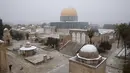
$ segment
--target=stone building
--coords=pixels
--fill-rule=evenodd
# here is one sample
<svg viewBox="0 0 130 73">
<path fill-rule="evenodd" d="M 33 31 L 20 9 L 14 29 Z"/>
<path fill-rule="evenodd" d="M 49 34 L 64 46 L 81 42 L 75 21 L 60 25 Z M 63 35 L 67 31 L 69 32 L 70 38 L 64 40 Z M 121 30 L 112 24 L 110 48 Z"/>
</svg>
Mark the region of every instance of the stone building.
<svg viewBox="0 0 130 73">
<path fill-rule="evenodd" d="M 10 30 L 7 29 L 9 28 L 5 28 L 4 31 L 3 35 L 3 39 L 6 44 L 10 44 L 12 40 L 12 38 L 10 34 Z"/>
<path fill-rule="evenodd" d="M 87 43 L 88 40 L 86 39 L 88 38 L 87 34 L 87 30 L 83 29 L 71 29 L 70 28 L 69 33 L 71 37 L 72 42 L 82 43 L 83 44 Z"/>
<path fill-rule="evenodd" d="M 45 31 L 42 31 L 46 34 L 53 34 L 54 33 L 56 29 L 55 26 L 51 26 L 47 25 L 45 26 L 44 26 L 43 30 Z"/>
<path fill-rule="evenodd" d="M 89 22 L 79 22 L 78 19 L 78 15 L 76 9 L 72 8 L 66 8 L 61 11 L 60 20 L 62 22 L 51 22 L 50 25 L 52 26 L 56 26 L 56 28 L 59 28 L 62 29 L 60 28 L 65 29 L 74 29 L 72 28 L 84 29 L 84 28 L 89 26 L 88 23 Z"/>
<path fill-rule="evenodd" d="M 88 44 L 89 45 L 84 45 L 76 55 L 76 56 L 73 57 L 69 59 L 69 73 L 105 73 L 106 69 L 106 58 L 101 56 L 100 54 L 99 56 L 99 54 L 96 47 L 94 45 Z"/>
<path fill-rule="evenodd" d="M 96 46 L 98 47 L 101 42 L 107 41 L 111 43 L 111 44 L 115 41 L 114 30 L 106 29 L 108 30 L 104 29 L 98 29 L 93 31 L 95 32 L 93 37 L 92 38 L 92 43 Z M 69 34 L 71 37 L 71 41 L 73 42 L 85 44 L 90 43 L 90 39 L 87 33 L 88 29 L 71 29 L 69 30 Z"/>
<path fill-rule="evenodd" d="M 7 61 L 6 48 L 4 42 L 5 41 L 0 40 L 0 73 L 6 73 L 8 70 Z"/>
</svg>

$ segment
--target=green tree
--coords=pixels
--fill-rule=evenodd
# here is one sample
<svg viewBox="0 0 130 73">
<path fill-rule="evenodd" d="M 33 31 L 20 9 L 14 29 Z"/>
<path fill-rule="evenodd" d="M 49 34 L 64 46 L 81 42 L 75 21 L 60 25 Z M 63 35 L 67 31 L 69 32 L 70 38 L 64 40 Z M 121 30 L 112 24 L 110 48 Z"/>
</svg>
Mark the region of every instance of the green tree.
<svg viewBox="0 0 130 73">
<path fill-rule="evenodd" d="M 123 44 L 125 51 L 125 60 L 126 62 L 126 58 L 127 46 L 127 42 L 129 42 L 127 39 L 129 35 L 128 31 L 129 32 L 130 32 L 129 29 L 130 29 L 128 24 L 124 23 L 119 25 L 118 25 L 115 31 L 119 37 L 118 38 L 118 46 L 119 44 L 120 38 L 123 42 Z"/>
<path fill-rule="evenodd" d="M 119 46 L 120 40 L 124 41 L 125 35 L 124 37 L 124 32 L 128 27 L 129 26 L 125 23 L 121 23 L 120 25 L 116 25 L 115 31 L 118 41 L 117 48 L 119 48 Z"/>
<path fill-rule="evenodd" d="M 92 38 L 94 35 L 94 31 L 91 29 L 87 31 L 87 35 L 88 35 L 90 40 L 90 44 L 92 44 Z"/>
<path fill-rule="evenodd" d="M 108 41 L 105 41 L 101 42 L 98 48 L 98 52 L 100 53 L 104 53 L 106 50 L 110 50 L 112 46 L 113 45 L 108 42 Z"/>
<path fill-rule="evenodd" d="M 3 29 L 6 28 L 8 28 L 9 31 L 12 27 L 10 25 L 6 24 L 4 26 L 3 24 Z"/>
<path fill-rule="evenodd" d="M 2 39 L 3 35 L 3 23 L 1 18 L 0 20 L 0 39 Z"/>
<path fill-rule="evenodd" d="M 127 63 L 123 65 L 123 73 L 130 73 L 130 61 L 127 62 Z"/>
<path fill-rule="evenodd" d="M 105 50 L 110 50 L 112 46 L 108 41 L 103 41 L 105 42 L 101 42 L 99 46 L 99 47 L 104 49 Z"/>
</svg>

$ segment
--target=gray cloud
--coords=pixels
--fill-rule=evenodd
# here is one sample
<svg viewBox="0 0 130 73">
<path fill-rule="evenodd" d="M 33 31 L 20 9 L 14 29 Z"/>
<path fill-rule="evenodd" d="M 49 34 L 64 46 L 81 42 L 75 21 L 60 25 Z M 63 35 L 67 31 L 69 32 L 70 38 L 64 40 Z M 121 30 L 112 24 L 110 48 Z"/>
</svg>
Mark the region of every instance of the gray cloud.
<svg viewBox="0 0 130 73">
<path fill-rule="evenodd" d="M 112 23 L 129 22 L 130 20 L 130 0 L 0 0 L 0 18 L 2 18 L 5 22 L 18 23 L 26 23 L 24 24 L 33 23 L 38 23 L 47 22 L 56 21 L 60 21 L 60 15 L 61 11 L 63 8 L 72 7 L 76 9 L 78 13 L 79 19 L 79 21 L 84 21 L 96 24 Z"/>
</svg>

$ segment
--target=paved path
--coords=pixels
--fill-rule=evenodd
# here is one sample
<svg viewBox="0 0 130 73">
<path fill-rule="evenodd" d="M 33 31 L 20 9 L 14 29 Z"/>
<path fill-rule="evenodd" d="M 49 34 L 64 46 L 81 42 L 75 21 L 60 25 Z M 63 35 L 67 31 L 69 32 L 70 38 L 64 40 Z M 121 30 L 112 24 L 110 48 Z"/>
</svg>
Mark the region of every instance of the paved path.
<svg viewBox="0 0 130 73">
<path fill-rule="evenodd" d="M 32 73 L 30 71 L 32 71 L 33 73 L 35 73 L 35 67 L 30 64 L 28 62 L 25 62 L 25 60 L 20 58 L 20 57 L 11 52 L 8 52 L 8 63 L 9 63 L 9 65 L 12 64 L 12 71 L 13 73 Z M 23 70 L 20 70 L 22 66 L 23 67 Z M 31 69 L 31 70 L 30 70 Z M 33 71 L 32 71 L 33 70 Z"/>
<path fill-rule="evenodd" d="M 24 61 L 24 57 L 19 55 L 19 54 L 13 51 L 12 48 L 15 47 L 13 48 L 21 46 L 19 45 L 21 44 L 25 42 L 26 41 L 14 41 L 14 45 L 8 48 L 11 50 L 7 52 L 8 54 L 8 60 L 9 64 L 10 64 L 14 65 L 12 67 L 12 72 L 15 73 L 44 73 L 51 72 L 51 70 L 58 69 L 58 67 L 59 67 L 63 68 L 61 67 L 63 64 L 67 64 L 68 63 L 68 59 L 60 53 L 55 50 L 51 51 L 52 52 L 45 51 L 41 49 L 38 50 L 38 54 L 49 54 L 49 55 L 54 57 L 54 58 L 46 63 L 45 63 L 38 65 L 34 65 L 30 63 L 25 60 Z M 39 46 L 39 44 L 37 45 L 37 42 L 36 44 L 34 43 L 35 44 L 33 45 Z M 21 69 L 22 66 L 23 68 L 23 70 L 19 70 Z"/>
<path fill-rule="evenodd" d="M 120 52 L 121 48 L 117 49 L 116 43 L 117 42 L 113 43 L 112 48 L 109 52 L 107 56 L 108 57 L 106 62 L 107 62 L 106 72 L 109 73 L 122 73 L 122 66 L 124 61 L 123 60 L 116 57 L 116 55 Z"/>
<path fill-rule="evenodd" d="M 8 58 L 9 64 L 12 64 L 13 65 L 12 70 L 13 73 L 69 73 L 69 64 L 67 58 L 66 58 L 59 53 L 59 52 L 53 51 L 49 54 L 56 56 L 55 57 L 52 62 L 51 60 L 49 63 L 42 64 L 37 66 L 33 65 L 28 62 L 27 62 L 23 59 L 24 58 L 20 56 L 11 52 L 12 51 L 8 51 Z M 122 59 L 117 58 L 115 57 L 120 50 L 121 49 L 117 49 L 116 47 L 116 43 L 113 43 L 112 49 L 105 55 L 108 59 L 107 60 L 106 73 L 122 73 L 122 70 L 120 70 L 121 66 L 123 62 Z M 43 51 L 41 50 L 39 50 L 39 53 L 43 53 Z M 20 70 L 21 67 L 23 67 L 23 70 Z M 18 45 L 14 43 L 14 44 L 18 46 Z M 23 40 L 22 42 L 24 42 Z"/>
</svg>

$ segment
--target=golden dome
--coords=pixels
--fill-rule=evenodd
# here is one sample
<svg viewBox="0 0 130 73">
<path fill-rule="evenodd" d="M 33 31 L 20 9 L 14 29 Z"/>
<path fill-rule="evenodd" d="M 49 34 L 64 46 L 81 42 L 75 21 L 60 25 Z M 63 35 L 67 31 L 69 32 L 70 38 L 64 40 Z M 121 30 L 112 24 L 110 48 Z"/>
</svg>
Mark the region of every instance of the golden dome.
<svg viewBox="0 0 130 73">
<path fill-rule="evenodd" d="M 75 9 L 73 8 L 66 8 L 62 10 L 61 15 L 62 16 L 77 16 L 77 13 Z"/>
</svg>

